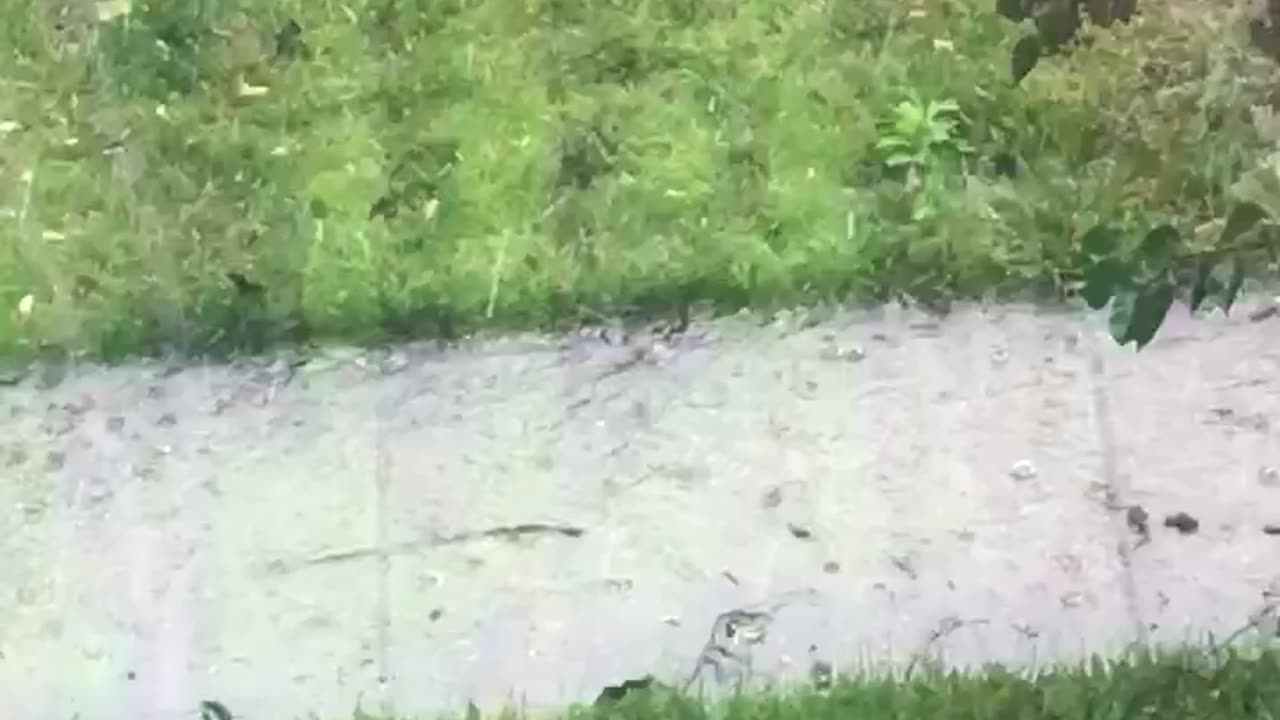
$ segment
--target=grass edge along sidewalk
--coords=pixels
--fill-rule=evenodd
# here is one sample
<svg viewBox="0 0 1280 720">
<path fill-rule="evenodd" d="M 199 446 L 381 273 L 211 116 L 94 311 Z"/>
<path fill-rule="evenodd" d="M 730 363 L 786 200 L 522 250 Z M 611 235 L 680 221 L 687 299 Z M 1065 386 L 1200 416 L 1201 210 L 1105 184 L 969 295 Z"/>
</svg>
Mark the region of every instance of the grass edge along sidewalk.
<svg viewBox="0 0 1280 720">
<path fill-rule="evenodd" d="M 904 294 L 924 301 L 1029 291 L 1052 297 L 1079 274 L 1080 234 L 1098 219 L 1118 222 L 1128 243 L 1159 222 L 1178 221 L 1184 236 L 1221 215 L 1226 188 L 1268 151 L 1249 109 L 1268 103 L 1278 68 L 1240 43 L 1243 17 L 1185 1 L 1144 4 L 1143 20 L 1099 34 L 1089 49 L 1044 64 L 1017 88 L 1008 81 L 1008 50 L 1020 34 L 985 1 L 704 0 L 697 2 L 462 0 L 181 3 L 99 2 L 96 19 L 87 0 L 60 0 L 32 13 L 29 0 L 0 0 L 0 113 L 0 356 L 215 355 L 313 339 L 367 342 L 570 324 L 589 312 L 658 311 L 700 299 L 726 310 L 844 300 L 873 303 Z"/>
<path fill-rule="evenodd" d="M 903 678 L 865 673 L 794 687 L 773 687 L 711 702 L 676 691 L 654 681 L 637 683 L 626 693 L 603 694 L 594 704 L 580 704 L 544 717 L 566 720 L 628 719 L 635 720 L 810 720 L 817 718 L 860 720 L 992 720 L 1000 718 L 1071 720 L 1274 720 L 1280 717 L 1280 646 L 1250 648 L 1246 645 L 1218 650 L 1191 647 L 1135 652 L 1115 661 L 1096 656 L 1081 664 L 1020 672 L 993 665 L 972 673 L 929 668 Z M 233 709 L 213 700 L 203 703 L 203 720 L 228 720 L 236 717 Z M 383 715 L 357 708 L 352 720 L 410 720 L 409 716 Z M 516 720 L 532 716 L 510 707 L 497 715 L 500 720 Z M 481 720 L 481 711 L 469 704 L 463 720 Z"/>
</svg>

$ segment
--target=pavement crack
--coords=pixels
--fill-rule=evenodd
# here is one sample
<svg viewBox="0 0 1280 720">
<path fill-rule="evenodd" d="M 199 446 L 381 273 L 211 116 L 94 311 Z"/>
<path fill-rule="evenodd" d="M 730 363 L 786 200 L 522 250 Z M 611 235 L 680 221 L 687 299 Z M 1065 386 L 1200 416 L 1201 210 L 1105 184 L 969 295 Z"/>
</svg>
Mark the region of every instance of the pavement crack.
<svg viewBox="0 0 1280 720">
<path fill-rule="evenodd" d="M 1091 350 L 1090 366 L 1092 403 L 1102 458 L 1103 480 L 1109 505 L 1118 506 L 1120 498 L 1131 496 L 1131 489 L 1118 468 L 1118 460 L 1112 416 L 1107 393 L 1107 377 L 1101 352 L 1095 343 Z M 1149 631 L 1142 617 L 1132 559 L 1135 548 L 1130 546 L 1127 537 L 1120 537 L 1116 544 L 1116 552 L 1121 565 L 1122 589 L 1132 625 L 1135 629 L 1137 641 L 1143 646 L 1149 643 Z M 1135 517 L 1126 517 L 1126 524 L 1130 524 Z M 1141 540 L 1137 546 L 1145 544 Z"/>
</svg>

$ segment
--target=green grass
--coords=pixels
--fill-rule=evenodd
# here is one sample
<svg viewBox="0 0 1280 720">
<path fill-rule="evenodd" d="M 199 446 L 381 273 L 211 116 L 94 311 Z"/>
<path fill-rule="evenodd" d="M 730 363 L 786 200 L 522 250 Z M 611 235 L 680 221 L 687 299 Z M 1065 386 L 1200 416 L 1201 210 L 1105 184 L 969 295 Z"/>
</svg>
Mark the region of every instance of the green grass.
<svg viewBox="0 0 1280 720">
<path fill-rule="evenodd" d="M 575 720 L 704 720 L 838 720 L 1172 720 L 1272 720 L 1280 716 L 1280 653 L 1224 653 L 1212 661 L 1206 653 L 1191 651 L 1145 655 L 1116 663 L 1096 660 L 1086 666 L 1032 673 L 1015 673 L 996 667 L 974 674 L 921 674 L 906 680 L 865 676 L 842 679 L 829 689 L 800 688 L 759 692 L 711 704 L 661 689 L 634 693 L 608 705 L 580 706 L 549 716 Z M 356 720 L 383 720 L 360 710 Z M 502 715 L 513 720 L 521 715 L 510 710 Z"/>
<path fill-rule="evenodd" d="M 873 302 L 904 294 L 922 300 L 1024 292 L 1060 296 L 1078 270 L 1077 237 L 1097 218 L 1137 228 L 1172 217 L 1185 229 L 1220 215 L 1224 188 L 1262 152 L 1247 109 L 1270 99 L 1276 69 L 1241 46 L 1238 18 L 1178 12 L 1196 3 L 1152 3 L 1144 22 L 1101 35 L 1090 49 L 1044 63 L 1017 89 L 1009 84 L 1008 53 L 1020 30 L 994 15 L 991 0 L 931 0 L 920 18 L 898 0 L 411 0 L 196 0 L 180 3 L 137 0 L 129 13 L 98 24 L 88 0 L 50 2 L 34 13 L 28 0 L 0 0 L 0 214 L 0 357 L 70 354 L 113 358 L 132 353 L 256 351 L 277 342 L 332 338 L 358 342 L 570 324 L 585 313 L 656 312 L 696 300 L 727 308 L 825 301 Z M 905 165 L 890 167 L 886 125 L 901 102 L 955 102 L 959 111 L 938 142 L 904 138 L 914 153 Z M 992 167 L 1011 156 L 1020 164 L 1017 178 L 1001 177 Z M 274 38 L 293 20 L 302 34 Z M 266 90 L 245 98 L 241 83 Z"/>
</svg>

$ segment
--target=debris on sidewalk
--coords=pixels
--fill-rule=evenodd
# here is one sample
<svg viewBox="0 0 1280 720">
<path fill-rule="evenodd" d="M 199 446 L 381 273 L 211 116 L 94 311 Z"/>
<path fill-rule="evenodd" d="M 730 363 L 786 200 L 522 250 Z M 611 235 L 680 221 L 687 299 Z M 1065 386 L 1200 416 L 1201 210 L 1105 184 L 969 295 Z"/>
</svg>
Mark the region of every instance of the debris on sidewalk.
<svg viewBox="0 0 1280 720">
<path fill-rule="evenodd" d="M 1037 472 L 1035 467 L 1030 460 L 1018 460 L 1011 468 L 1010 475 L 1015 481 L 1026 481 L 1036 477 Z"/>
<path fill-rule="evenodd" d="M 778 507 L 782 501 L 782 495 L 781 488 L 775 486 L 765 493 L 761 501 L 762 507 L 766 509 L 770 509 Z"/>
<path fill-rule="evenodd" d="M 1126 516 L 1127 524 L 1131 531 L 1141 536 L 1145 539 L 1149 539 L 1149 515 L 1141 505 L 1133 505 L 1128 508 Z"/>
<path fill-rule="evenodd" d="M 807 528 L 794 523 L 788 523 L 787 526 L 788 530 L 796 539 L 807 540 L 812 538 L 812 531 Z"/>
<path fill-rule="evenodd" d="M 628 694 L 654 689 L 662 684 L 656 683 L 652 675 L 646 675 L 639 678 L 628 679 L 616 685 L 605 686 L 598 695 L 593 704 L 598 707 L 603 705 L 620 701 Z"/>
<path fill-rule="evenodd" d="M 1195 533 L 1199 528 L 1199 521 L 1185 512 L 1180 512 L 1167 516 L 1164 521 L 1165 527 L 1177 529 L 1181 534 L 1186 535 Z"/>
</svg>

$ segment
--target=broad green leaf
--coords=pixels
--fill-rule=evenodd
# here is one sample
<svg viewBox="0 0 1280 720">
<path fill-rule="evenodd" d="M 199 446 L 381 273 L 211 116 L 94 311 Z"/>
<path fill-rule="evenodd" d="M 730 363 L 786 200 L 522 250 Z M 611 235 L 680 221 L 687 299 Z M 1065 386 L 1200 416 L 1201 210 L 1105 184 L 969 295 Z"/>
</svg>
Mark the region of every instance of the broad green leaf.
<svg viewBox="0 0 1280 720">
<path fill-rule="evenodd" d="M 1117 294 L 1114 299 L 1109 320 L 1110 333 L 1115 341 L 1122 346 L 1129 342 L 1129 333 L 1137 294 L 1131 290 L 1126 290 Z"/>
<path fill-rule="evenodd" d="M 1280 153 L 1273 153 L 1230 186 L 1230 194 L 1237 200 L 1243 203 L 1252 203 L 1262 208 L 1270 218 L 1280 218 Z"/>
<path fill-rule="evenodd" d="M 1126 280 L 1124 267 L 1118 260 L 1111 258 L 1105 258 L 1099 261 L 1087 264 L 1084 270 L 1085 284 L 1081 291 L 1082 296 L 1091 309 L 1098 310 L 1106 306 L 1118 288 L 1122 286 Z"/>
<path fill-rule="evenodd" d="M 1102 224 L 1093 226 L 1081 239 L 1081 246 L 1086 256 L 1092 259 L 1099 259 L 1111 255 L 1117 247 L 1117 233 L 1111 228 Z"/>
<path fill-rule="evenodd" d="M 1028 17 L 1028 10 L 1026 0 L 997 0 L 996 7 L 997 13 L 1007 18 L 1016 22 L 1024 20 Z"/>
<path fill-rule="evenodd" d="M 1011 53 L 1011 70 L 1014 83 L 1018 84 L 1033 69 L 1040 59 L 1043 53 L 1043 45 L 1038 35 L 1027 35 L 1020 39 L 1015 45 Z"/>
<path fill-rule="evenodd" d="M 1140 258 L 1149 275 L 1153 276 L 1164 272 L 1168 267 L 1174 250 L 1180 239 L 1177 230 L 1170 225 L 1166 224 L 1153 229 L 1143 238 L 1138 250 Z"/>
<path fill-rule="evenodd" d="M 1244 201 L 1234 206 L 1229 214 L 1224 228 L 1220 237 L 1220 243 L 1224 246 L 1228 245 L 1257 225 L 1260 221 L 1267 217 L 1267 212 L 1259 205 L 1250 201 Z"/>
<path fill-rule="evenodd" d="M 1160 278 L 1140 290 L 1135 299 L 1125 340 L 1134 342 L 1138 350 L 1143 349 L 1153 338 L 1165 319 L 1174 299 L 1175 290 L 1174 285 L 1165 278 Z"/>
<path fill-rule="evenodd" d="M 1190 308 L 1192 313 L 1198 311 L 1206 299 L 1217 294 L 1220 290 L 1221 284 L 1213 274 L 1214 264 L 1212 260 L 1205 258 L 1201 258 L 1197 262 L 1193 284 L 1191 289 Z"/>
<path fill-rule="evenodd" d="M 1081 20 L 1077 0 L 1050 0 L 1047 8 L 1037 13 L 1035 19 L 1035 24 L 1044 46 L 1050 49 L 1055 50 L 1075 37 L 1080 27 Z"/>
<path fill-rule="evenodd" d="M 1104 28 L 1108 27 L 1112 24 L 1113 18 L 1112 12 L 1113 0 L 1087 0 L 1086 7 L 1090 21 L 1094 24 Z"/>
</svg>

